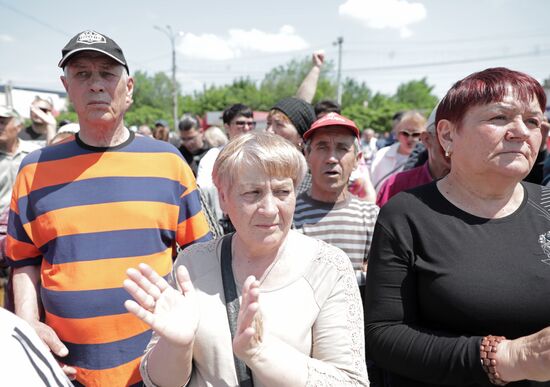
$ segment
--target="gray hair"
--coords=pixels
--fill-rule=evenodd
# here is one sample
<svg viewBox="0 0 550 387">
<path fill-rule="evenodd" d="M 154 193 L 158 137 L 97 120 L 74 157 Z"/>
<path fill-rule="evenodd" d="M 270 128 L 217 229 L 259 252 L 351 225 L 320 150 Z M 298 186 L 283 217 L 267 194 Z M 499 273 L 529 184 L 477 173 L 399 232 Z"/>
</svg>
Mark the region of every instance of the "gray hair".
<svg viewBox="0 0 550 387">
<path fill-rule="evenodd" d="M 218 190 L 230 189 L 240 173 L 251 168 L 260 168 L 266 175 L 278 178 L 291 178 L 295 189 L 299 186 L 307 170 L 307 165 L 304 157 L 292 143 L 280 136 L 267 132 L 251 131 L 233 139 L 222 149 L 215 162 L 212 175 L 213 181 Z"/>
</svg>

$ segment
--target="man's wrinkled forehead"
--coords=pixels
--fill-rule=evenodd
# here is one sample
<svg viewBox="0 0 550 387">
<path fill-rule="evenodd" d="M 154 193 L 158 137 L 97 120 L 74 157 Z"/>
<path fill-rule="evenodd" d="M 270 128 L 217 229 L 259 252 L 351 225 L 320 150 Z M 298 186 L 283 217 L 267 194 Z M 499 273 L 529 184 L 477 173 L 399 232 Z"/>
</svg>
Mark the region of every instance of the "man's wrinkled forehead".
<svg viewBox="0 0 550 387">
<path fill-rule="evenodd" d="M 356 137 L 353 131 L 349 128 L 345 126 L 335 125 L 330 125 L 318 128 L 312 133 L 310 137 L 313 143 L 317 138 L 317 141 L 321 141 L 320 138 L 325 139 L 333 139 L 337 137 L 339 142 L 346 142 L 353 143 Z"/>
</svg>

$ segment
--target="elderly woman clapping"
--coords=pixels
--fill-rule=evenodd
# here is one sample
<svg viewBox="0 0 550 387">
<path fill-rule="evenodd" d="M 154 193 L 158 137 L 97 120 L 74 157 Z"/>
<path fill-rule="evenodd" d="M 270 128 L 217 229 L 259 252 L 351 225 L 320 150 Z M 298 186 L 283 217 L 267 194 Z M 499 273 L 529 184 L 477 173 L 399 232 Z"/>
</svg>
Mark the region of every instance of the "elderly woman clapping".
<svg viewBox="0 0 550 387">
<path fill-rule="evenodd" d="M 336 385 L 367 385 L 360 299 L 350 261 L 341 250 L 290 230 L 295 204 L 295 189 L 304 175 L 306 167 L 303 157 L 293 144 L 278 136 L 267 133 L 247 133 L 232 140 L 220 153 L 214 167 L 213 179 L 219 191 L 222 208 L 229 215 L 236 229 L 235 233 L 207 243 L 188 247 L 177 259 L 170 281 L 174 288 L 145 265 L 129 271 L 125 286 L 136 301 L 126 301 L 126 308 L 153 328 L 155 334 L 142 361 L 141 372 L 147 385 L 232 386 L 240 385 L 273 386 Z"/>
<path fill-rule="evenodd" d="M 550 189 L 521 181 L 532 168 L 541 143 L 541 129 L 546 101 L 544 90 L 536 80 L 525 74 L 503 68 L 492 68 L 473 74 L 454 84 L 440 103 L 436 115 L 436 125 L 439 142 L 451 161 L 451 172 L 440 180 L 397 195 L 381 209 L 370 252 L 365 305 L 367 356 L 383 370 L 382 375 L 393 386 L 480 386 L 509 384 L 520 386 L 550 386 L 550 307 Z"/>
</svg>

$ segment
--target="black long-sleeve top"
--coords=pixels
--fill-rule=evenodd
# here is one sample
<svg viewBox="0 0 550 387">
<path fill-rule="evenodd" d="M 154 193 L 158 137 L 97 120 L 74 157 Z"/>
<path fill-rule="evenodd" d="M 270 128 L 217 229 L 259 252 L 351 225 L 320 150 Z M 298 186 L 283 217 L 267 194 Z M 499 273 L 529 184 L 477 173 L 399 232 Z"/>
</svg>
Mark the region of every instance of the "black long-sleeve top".
<svg viewBox="0 0 550 387">
<path fill-rule="evenodd" d="M 550 324 L 550 210 L 550 188 L 522 182 L 525 192 L 523 203 L 513 214 L 499 219 L 485 219 L 468 214 L 447 201 L 439 192 L 435 182 L 397 195 L 382 208 L 375 229 L 369 259 L 365 300 L 366 343 L 367 357 L 385 370 L 392 387 L 409 386 L 491 386 L 480 364 L 479 345 L 482 337 L 489 334 L 505 336 L 510 339 L 534 333 Z M 508 384 L 512 386 L 550 386 L 550 384 L 524 381 Z"/>
</svg>

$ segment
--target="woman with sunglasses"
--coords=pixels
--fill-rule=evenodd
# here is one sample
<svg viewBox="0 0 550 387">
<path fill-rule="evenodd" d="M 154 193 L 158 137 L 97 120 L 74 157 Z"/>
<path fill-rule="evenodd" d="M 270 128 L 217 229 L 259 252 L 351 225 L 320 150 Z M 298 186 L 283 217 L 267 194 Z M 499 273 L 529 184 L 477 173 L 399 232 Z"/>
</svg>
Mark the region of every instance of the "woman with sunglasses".
<svg viewBox="0 0 550 387">
<path fill-rule="evenodd" d="M 380 149 L 376 154 L 371 167 L 371 179 L 377 193 L 385 180 L 394 174 L 400 172 L 417 142 L 419 141 L 421 133 L 425 131 L 426 119 L 422 114 L 417 111 L 406 111 L 400 118 L 394 128 L 394 132 L 397 136 L 397 141 L 393 145 Z"/>
</svg>

